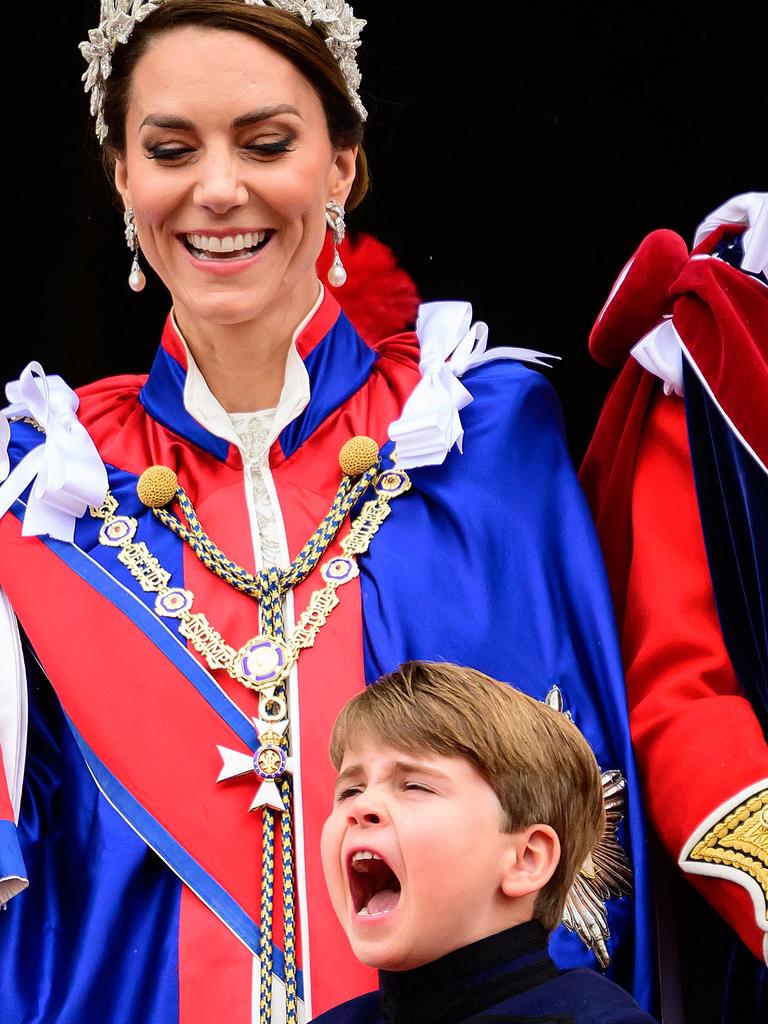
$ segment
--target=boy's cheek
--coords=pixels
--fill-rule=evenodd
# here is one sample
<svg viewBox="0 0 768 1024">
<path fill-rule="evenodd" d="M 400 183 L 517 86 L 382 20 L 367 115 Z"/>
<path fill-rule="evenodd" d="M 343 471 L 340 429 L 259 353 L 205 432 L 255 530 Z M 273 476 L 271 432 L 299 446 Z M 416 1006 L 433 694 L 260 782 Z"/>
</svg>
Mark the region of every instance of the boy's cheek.
<svg viewBox="0 0 768 1024">
<path fill-rule="evenodd" d="M 337 914 L 341 913 L 341 902 L 343 898 L 343 881 L 341 867 L 341 845 L 343 837 L 343 828 L 333 811 L 324 824 L 321 835 L 321 859 L 327 888 Z"/>
</svg>

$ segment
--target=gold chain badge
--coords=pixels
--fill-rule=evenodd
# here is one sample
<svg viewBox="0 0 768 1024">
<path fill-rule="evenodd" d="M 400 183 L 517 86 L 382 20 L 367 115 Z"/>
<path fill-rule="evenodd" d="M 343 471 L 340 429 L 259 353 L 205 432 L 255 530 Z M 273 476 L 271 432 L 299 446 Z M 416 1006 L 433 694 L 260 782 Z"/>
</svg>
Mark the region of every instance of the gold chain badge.
<svg viewBox="0 0 768 1024">
<path fill-rule="evenodd" d="M 134 540 L 138 525 L 136 518 L 118 515 L 119 505 L 110 492 L 101 506 L 90 510 L 92 516 L 103 520 L 98 540 L 104 545 L 118 548 L 118 558 L 144 591 L 157 594 L 154 611 L 161 617 L 180 619 L 179 630 L 213 670 L 222 669 L 245 686 L 258 691 L 267 691 L 286 678 L 302 651 L 314 645 L 318 633 L 339 601 L 336 590 L 359 574 L 356 556 L 366 553 L 374 536 L 389 514 L 391 500 L 407 491 L 411 485 L 407 474 L 400 470 L 386 470 L 378 474 L 373 484 L 376 497 L 366 502 L 350 527 L 349 533 L 341 542 L 342 555 L 330 559 L 319 568 L 326 586 L 314 591 L 290 638 L 284 639 L 265 634 L 252 637 L 238 651 L 228 644 L 203 612 L 193 612 L 194 594 L 187 589 L 169 586 L 172 576 L 144 544 Z"/>
</svg>

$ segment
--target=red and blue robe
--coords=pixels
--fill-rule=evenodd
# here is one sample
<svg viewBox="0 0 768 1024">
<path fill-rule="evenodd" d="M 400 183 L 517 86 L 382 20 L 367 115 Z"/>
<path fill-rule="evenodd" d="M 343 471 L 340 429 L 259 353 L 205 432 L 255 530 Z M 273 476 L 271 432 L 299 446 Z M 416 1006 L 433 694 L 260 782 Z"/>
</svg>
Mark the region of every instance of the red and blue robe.
<svg viewBox="0 0 768 1024">
<path fill-rule="evenodd" d="M 258 1021 L 261 814 L 247 812 L 256 785 L 253 775 L 218 785 L 219 745 L 245 752 L 256 749 L 257 697 L 223 672 L 211 672 L 178 634 L 176 621 L 153 614 L 154 594 L 145 593 L 98 535 L 101 521 L 87 514 L 77 521 L 74 543 L 21 535 L 26 495 L 0 520 L 0 581 L 24 630 L 29 672 L 29 727 L 24 793 L 18 816 L 7 799 L 0 807 L 0 857 L 30 882 L 0 916 L 0 1004 L 13 1020 L 160 1024 Z M 392 512 L 360 560 L 360 576 L 339 590 L 340 602 L 293 672 L 289 696 L 295 787 L 296 872 L 302 995 L 308 1018 L 375 986 L 375 974 L 355 961 L 331 909 L 322 878 L 318 838 L 331 804 L 334 776 L 327 752 L 331 724 L 348 697 L 406 659 L 433 659 L 471 665 L 543 699 L 555 683 L 603 769 L 619 768 L 628 780 L 628 808 L 619 836 L 634 865 L 634 895 L 609 901 L 611 973 L 647 1007 L 652 1001 L 653 960 L 643 822 L 630 746 L 621 665 L 606 578 L 592 522 L 568 456 L 557 398 L 543 376 L 510 359 L 472 368 L 463 378 L 474 399 L 463 411 L 464 453 L 452 450 L 442 465 L 410 470 L 413 489 L 392 501 Z M 244 462 L 237 446 L 207 429 L 185 406 L 188 353 L 170 317 L 149 376 L 108 379 L 81 389 L 79 415 L 104 460 L 120 514 L 136 517 L 141 539 L 235 649 L 258 632 L 258 605 L 215 576 L 137 499 L 136 479 L 149 464 L 175 469 L 209 535 L 230 558 L 256 571 Z M 287 554 L 292 559 L 325 515 L 339 486 L 338 450 L 352 435 L 370 435 L 391 453 L 388 431 L 420 378 L 418 340 L 409 333 L 369 346 L 327 294 L 295 340 L 310 382 L 310 400 L 273 443 L 268 457 Z M 560 967 L 595 966 L 594 957 L 577 936 L 560 928 L 553 938 L 552 954 Z M 12 465 L 45 439 L 33 424 L 15 421 L 9 451 Z M 278 864 L 275 882 L 275 1020 L 280 1020 L 283 963 Z M 315 571 L 287 601 L 288 630 L 321 582 Z"/>
</svg>

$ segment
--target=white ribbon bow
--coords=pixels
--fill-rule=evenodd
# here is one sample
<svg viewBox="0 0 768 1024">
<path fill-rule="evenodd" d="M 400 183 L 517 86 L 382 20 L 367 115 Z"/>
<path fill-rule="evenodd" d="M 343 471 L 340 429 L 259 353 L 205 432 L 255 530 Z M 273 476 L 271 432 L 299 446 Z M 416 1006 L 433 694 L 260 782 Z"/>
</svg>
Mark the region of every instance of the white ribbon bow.
<svg viewBox="0 0 768 1024">
<path fill-rule="evenodd" d="M 683 396 L 683 368 L 681 339 L 673 323 L 671 316 L 666 316 L 660 323 L 643 337 L 631 350 L 630 354 L 642 367 L 658 377 L 664 382 L 664 393 L 669 397 L 673 392 L 679 396 Z"/>
<path fill-rule="evenodd" d="M 19 379 L 6 385 L 6 395 L 10 404 L 0 411 L 0 481 L 0 518 L 34 479 L 21 533 L 25 536 L 46 534 L 56 539 L 72 542 L 74 535 L 75 521 L 83 515 L 89 505 L 98 506 L 104 501 L 108 486 L 106 469 L 89 435 L 77 418 L 78 397 L 58 375 L 46 376 L 40 364 L 33 361 L 22 372 Z M 10 435 L 8 417 L 33 417 L 46 432 L 45 441 L 26 455 L 10 473 L 7 447 Z"/>
<path fill-rule="evenodd" d="M 484 322 L 472 323 L 472 306 L 465 302 L 433 302 L 420 306 L 416 329 L 421 348 L 420 369 L 422 377 L 406 403 L 399 419 L 392 423 L 388 434 L 397 445 L 397 467 L 405 469 L 442 464 L 454 444 L 462 452 L 463 430 L 459 412 L 473 400 L 472 395 L 458 378 L 472 368 L 499 358 L 510 358 L 550 367 L 542 358 L 559 358 L 524 348 L 502 347 L 487 350 L 488 328 Z"/>
</svg>

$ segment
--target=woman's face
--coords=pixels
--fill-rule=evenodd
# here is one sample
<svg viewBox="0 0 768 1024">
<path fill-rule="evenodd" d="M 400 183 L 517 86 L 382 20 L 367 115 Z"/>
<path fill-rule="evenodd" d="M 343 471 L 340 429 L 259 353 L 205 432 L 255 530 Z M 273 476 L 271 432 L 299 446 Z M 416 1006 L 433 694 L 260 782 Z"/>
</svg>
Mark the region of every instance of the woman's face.
<svg viewBox="0 0 768 1024">
<path fill-rule="evenodd" d="M 355 177 L 355 149 L 336 150 L 330 143 L 322 101 L 295 66 L 259 40 L 238 32 L 187 26 L 167 32 L 153 41 L 134 69 L 127 115 L 125 156 L 116 166 L 116 182 L 126 206 L 133 207 L 143 254 L 170 291 L 183 323 L 197 319 L 220 324 L 239 324 L 276 313 L 289 327 L 302 317 L 317 296 L 315 265 L 326 231 L 325 206 L 330 199 L 344 204 Z"/>
</svg>

